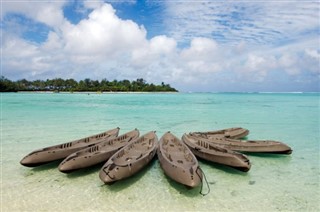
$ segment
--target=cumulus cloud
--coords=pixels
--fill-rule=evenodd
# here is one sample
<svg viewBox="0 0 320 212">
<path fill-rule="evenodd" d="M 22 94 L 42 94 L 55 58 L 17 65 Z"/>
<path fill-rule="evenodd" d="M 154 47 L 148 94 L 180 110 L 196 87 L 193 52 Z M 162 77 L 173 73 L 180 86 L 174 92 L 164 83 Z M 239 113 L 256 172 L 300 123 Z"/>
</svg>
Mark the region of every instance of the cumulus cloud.
<svg viewBox="0 0 320 212">
<path fill-rule="evenodd" d="M 146 45 L 157 55 L 170 51 L 172 45 L 172 40 L 168 39 L 168 46 L 165 39 L 157 36 L 150 41 L 146 40 L 146 31 L 143 26 L 139 26 L 134 22 L 130 20 L 123 20 L 115 15 L 115 11 L 110 4 L 104 4 L 92 11 L 87 18 L 74 25 L 66 20 L 59 24 L 59 28 L 55 28 L 49 32 L 47 39 L 44 43 L 40 44 L 31 43 L 18 37 L 3 33 L 4 41 L 7 45 L 2 46 L 4 57 L 3 61 L 5 73 L 11 70 L 17 71 L 23 69 L 33 70 L 32 76 L 36 75 L 37 72 L 39 76 L 45 72 L 51 72 L 56 71 L 57 67 L 66 70 L 65 65 L 69 69 L 67 74 L 73 76 L 76 70 L 80 75 L 98 77 L 94 75 L 100 76 L 104 72 L 112 70 L 111 77 L 116 78 L 121 71 L 130 72 L 130 59 L 135 51 Z M 28 16 L 30 11 L 26 9 L 23 13 Z M 39 21 L 38 16 L 33 16 L 29 16 Z M 44 21 L 51 25 L 50 18 Z M 49 5 L 46 11 L 50 10 L 51 6 Z M 23 63 L 29 63 L 30 65 L 23 65 Z M 59 75 L 59 71 L 54 73 Z M 14 12 L 18 12 L 15 8 Z M 141 72 L 141 76 L 145 75 Z M 42 7 L 42 4 L 37 7 Z"/>
<path fill-rule="evenodd" d="M 4 63 L 3 72 L 7 73 L 7 69 L 11 70 L 8 75 L 14 74 L 18 74 L 22 76 L 26 76 L 31 75 L 31 76 L 38 75 L 47 70 L 51 66 L 46 59 L 50 61 L 50 58 L 46 58 L 47 56 L 42 54 L 44 53 L 38 47 L 19 38 L 7 38 L 4 44 L 2 52 L 4 56 L 3 61 Z"/>
<path fill-rule="evenodd" d="M 147 41 L 140 43 L 139 47 L 134 49 L 132 53 L 131 61 L 133 66 L 137 68 L 143 68 L 151 65 L 161 59 L 163 60 L 167 60 L 175 56 L 176 46 L 176 41 L 173 39 L 166 36 L 155 36 L 157 37 L 153 37 L 148 43 Z"/>
<path fill-rule="evenodd" d="M 32 4 L 22 3 L 24 5 L 4 4 L 4 13 L 13 12 L 22 14 L 51 28 L 44 43 L 33 43 L 17 35 L 13 36 L 4 30 L 1 49 L 3 53 L 2 67 L 4 76 L 16 78 L 72 77 L 78 79 L 82 79 L 86 77 L 95 78 L 122 79 L 126 78 L 131 80 L 142 77 L 148 81 L 158 83 L 162 81 L 172 84 L 182 90 L 201 90 L 220 89 L 228 89 L 229 84 L 233 85 L 238 82 L 262 84 L 267 81 L 276 73 L 314 84 L 319 80 L 319 67 L 320 53 L 318 39 L 312 38 L 302 42 L 298 39 L 294 42 L 284 43 L 278 47 L 261 43 L 281 37 L 288 37 L 287 32 L 292 30 L 292 26 L 287 26 L 281 21 L 278 26 L 274 18 L 281 19 L 276 13 L 268 14 L 268 17 L 259 17 L 267 14 L 265 10 L 270 4 L 249 4 L 247 9 L 240 6 L 234 2 L 228 7 L 223 7 L 222 3 L 214 4 L 208 2 L 184 4 L 179 2 L 169 6 L 168 13 L 174 8 L 179 9 L 175 11 L 176 16 L 168 26 L 177 28 L 174 32 L 170 29 L 168 35 L 160 35 L 147 39 L 147 29 L 131 20 L 124 20 L 118 17 L 114 8 L 109 4 L 105 4 L 100 1 L 84 1 L 83 6 L 91 11 L 88 16 L 77 23 L 71 23 L 63 15 L 62 9 L 66 2 L 60 2 Z M 308 23 L 305 28 L 298 23 L 306 18 L 293 19 L 294 14 L 289 11 L 287 15 L 299 33 L 295 34 L 297 39 L 298 34 L 308 29 L 312 29 L 315 23 Z M 223 15 L 229 12 L 240 18 L 243 23 L 239 25 L 242 31 L 235 28 L 234 17 L 228 17 L 224 23 L 218 23 Z M 314 18 L 308 15 L 313 10 L 308 4 L 303 7 L 307 18 L 314 22 Z M 250 22 L 254 18 L 260 19 L 260 25 L 270 23 L 269 29 L 256 27 L 259 21 Z M 212 36 L 213 30 L 219 30 L 224 39 Z M 244 17 L 248 10 L 255 11 L 257 7 L 261 8 L 249 17 Z M 193 20 L 194 16 L 199 18 L 197 23 Z M 184 17 L 186 12 L 191 12 L 188 17 Z M 214 23 L 214 27 L 208 27 L 209 23 Z M 214 16 L 209 15 L 215 10 Z M 182 41 L 185 45 L 178 45 Z"/>
<path fill-rule="evenodd" d="M 84 55 L 98 55 L 102 54 L 106 57 L 110 57 L 117 56 L 119 53 L 136 48 L 145 41 L 146 32 L 143 26 L 139 26 L 131 20 L 120 20 L 115 14 L 115 10 L 109 5 L 106 4 L 96 9 L 89 15 L 88 19 L 83 20 L 76 25 L 69 24 L 63 28 L 63 36 L 66 43 L 66 49 L 69 53 Z"/>
<path fill-rule="evenodd" d="M 2 6 L 1 16 L 1 20 L 3 19 L 4 15 L 10 12 L 11 13 L 15 13 L 24 15 L 29 18 L 34 19 L 34 20 L 45 24 L 51 27 L 57 28 L 63 23 L 64 19 L 62 8 L 66 3 L 67 1 L 66 0 L 56 1 L 43 1 L 35 3 L 34 4 L 32 0 L 26 0 L 24 1 L 7 1 L 1 2 Z"/>
<path fill-rule="evenodd" d="M 246 77 L 248 80 L 258 82 L 262 82 L 267 75 L 269 70 L 273 70 L 276 66 L 276 61 L 274 57 L 272 56 L 262 56 L 253 54 L 249 54 L 243 67 L 241 71 L 242 73 L 242 77 Z"/>
<path fill-rule="evenodd" d="M 190 46 L 191 47 L 182 51 L 182 56 L 188 59 L 193 59 L 204 60 L 209 61 L 207 60 L 212 60 L 213 57 L 216 56 L 217 47 L 217 43 L 214 40 L 200 37 L 192 39 Z"/>
<path fill-rule="evenodd" d="M 284 53 L 279 59 L 279 66 L 283 68 L 283 70 L 289 74 L 290 75 L 296 75 L 300 73 L 300 71 L 297 65 L 297 61 L 299 61 L 299 58 L 296 56 L 288 53 Z"/>
<path fill-rule="evenodd" d="M 320 60 L 320 52 L 314 49 L 306 49 L 305 52 L 307 55 L 316 60 Z"/>
<path fill-rule="evenodd" d="M 206 38 L 195 38 L 191 41 L 190 48 L 189 48 L 182 50 L 180 59 L 183 61 L 183 64 L 186 64 L 186 69 L 191 71 L 194 73 L 206 73 L 215 72 L 220 70 L 219 63 L 215 60 L 217 60 L 218 52 L 218 48 L 216 43 L 214 40 Z"/>
</svg>

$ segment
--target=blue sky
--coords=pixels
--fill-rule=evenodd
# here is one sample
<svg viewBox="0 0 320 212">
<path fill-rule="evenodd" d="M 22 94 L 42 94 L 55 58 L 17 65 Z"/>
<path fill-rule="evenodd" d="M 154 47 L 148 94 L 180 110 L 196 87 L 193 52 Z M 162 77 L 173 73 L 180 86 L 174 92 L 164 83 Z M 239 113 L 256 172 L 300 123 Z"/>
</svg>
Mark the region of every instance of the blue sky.
<svg viewBox="0 0 320 212">
<path fill-rule="evenodd" d="M 259 1 L 254 0 L 204 1 L 157 1 L 153 0 L 139 1 L 133 0 L 113 1 L 91 0 L 71 1 L 62 0 L 56 1 L 28 1 L 2 0 L 1 5 L 1 74 L 13 80 L 25 78 L 31 80 L 61 77 L 80 79 L 88 78 L 95 79 L 126 79 L 133 80 L 141 77 L 151 83 L 168 83 L 181 91 L 198 91 L 205 92 L 228 91 L 263 91 L 280 92 L 303 91 L 320 91 L 320 46 L 319 35 L 320 1 L 300 0 Z"/>
</svg>

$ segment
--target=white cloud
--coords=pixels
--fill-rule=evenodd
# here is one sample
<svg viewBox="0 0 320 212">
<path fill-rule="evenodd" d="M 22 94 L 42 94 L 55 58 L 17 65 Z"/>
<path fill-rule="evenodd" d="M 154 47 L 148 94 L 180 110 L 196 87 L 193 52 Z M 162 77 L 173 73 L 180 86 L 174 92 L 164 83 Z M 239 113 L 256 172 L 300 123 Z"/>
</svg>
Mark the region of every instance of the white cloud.
<svg viewBox="0 0 320 212">
<path fill-rule="evenodd" d="M 244 65 L 241 70 L 242 74 L 241 78 L 247 78 L 247 80 L 257 82 L 263 82 L 269 71 L 273 70 L 276 66 L 276 61 L 274 57 L 272 56 L 264 56 L 252 54 L 249 54 Z"/>
<path fill-rule="evenodd" d="M 50 31 L 48 35 L 48 37 L 46 41 L 42 46 L 43 50 L 47 51 L 51 51 L 60 50 L 63 48 L 63 41 L 62 41 L 60 36 L 56 33 L 52 31 Z"/>
<path fill-rule="evenodd" d="M 181 3 L 175 12 L 179 20 L 174 19 L 172 27 L 177 29 L 171 36 L 165 35 L 159 35 L 150 39 L 146 39 L 147 32 L 145 28 L 130 20 L 122 20 L 117 16 L 113 7 L 108 4 L 101 5 L 99 1 L 95 2 L 85 1 L 85 7 L 92 10 L 88 17 L 75 24 L 68 22 L 63 16 L 62 9 L 63 3 L 41 4 L 43 3 L 26 5 L 26 9 L 19 5 L 15 8 L 6 7 L 5 12 L 14 11 L 22 13 L 31 18 L 52 27 L 45 42 L 41 44 L 33 43 L 7 33 L 3 32 L 3 73 L 7 76 L 16 76 L 30 78 L 53 77 L 73 77 L 79 79 L 85 78 L 134 79 L 142 77 L 148 81 L 158 83 L 162 81 L 169 83 L 183 90 L 195 89 L 201 90 L 213 88 L 218 89 L 217 84 L 227 89 L 229 84 L 233 85 L 237 82 L 262 84 L 272 77 L 272 74 L 277 73 L 303 81 L 316 83 L 319 78 L 319 64 L 320 57 L 319 40 L 314 38 L 301 40 L 291 43 L 284 43 L 279 48 L 273 45 L 261 44 L 268 40 L 274 40 L 279 37 L 286 37 L 293 26 L 285 26 L 282 19 L 278 25 L 272 18 L 281 18 L 275 12 L 264 17 L 260 14 L 266 15 L 265 9 L 270 7 L 259 3 L 255 6 L 247 4 L 248 8 L 237 9 L 235 2 L 229 6 L 222 6 L 221 3 L 213 4 L 207 2 L 188 5 Z M 243 31 L 230 28 L 226 30 L 226 25 L 216 24 L 222 19 L 221 15 L 230 13 L 238 11 L 241 20 L 246 24 L 240 25 Z M 294 26 L 301 32 L 314 26 L 314 18 L 304 27 L 294 20 Z M 222 42 L 209 36 L 213 29 L 220 31 L 225 38 Z M 249 19 L 241 16 L 258 8 L 257 14 L 251 14 L 251 18 L 258 17 L 250 26 Z M 312 11 L 307 4 L 302 11 L 308 14 Z M 180 39 L 190 41 L 179 47 Z M 31 8 L 35 8 L 43 10 L 32 13 Z M 285 16 L 292 18 L 296 11 Z M 271 32 L 271 29 L 282 29 L 278 32 Z M 257 28 L 258 22 L 263 24 L 262 28 Z M 185 17 L 186 10 L 190 12 L 189 17 Z M 232 22 L 234 18 L 228 17 L 227 21 Z M 195 38 L 192 33 L 202 35 Z M 214 19 L 214 27 L 209 25 Z M 209 15 L 215 10 L 214 16 Z M 177 24 L 182 22 L 182 27 Z M 299 20 L 305 20 L 302 16 Z M 253 45 L 253 39 L 257 39 Z"/>
<path fill-rule="evenodd" d="M 284 53 L 280 58 L 279 61 L 279 66 L 283 68 L 283 70 L 289 74 L 290 75 L 296 75 L 300 73 L 300 71 L 297 65 L 297 63 L 299 60 L 300 59 L 296 56 L 292 55 L 288 53 Z"/>
<path fill-rule="evenodd" d="M 165 54 L 169 54 L 176 50 L 176 45 L 177 45 L 175 40 L 166 36 L 162 35 L 163 36 L 159 36 L 153 37 L 150 41 L 150 50 L 152 53 L 160 55 Z"/>
<path fill-rule="evenodd" d="M 282 1 L 240 1 L 202 1 L 198 2 L 194 1 L 164 1 L 166 8 L 166 18 L 164 22 L 169 35 L 181 42 L 186 43 L 193 39 L 194 36 L 205 37 L 212 37 L 220 42 L 237 44 L 238 42 L 245 41 L 251 43 L 267 44 L 271 42 L 276 43 L 299 38 L 305 34 L 319 29 L 319 12 L 320 6 L 318 1 L 302 1 L 298 0 Z"/>
<path fill-rule="evenodd" d="M 37 20 L 49 26 L 57 28 L 61 25 L 64 21 L 63 13 L 61 9 L 55 5 L 50 5 L 48 6 L 43 7 L 45 8 L 40 8 L 38 12 L 36 14 L 36 20 Z"/>
<path fill-rule="evenodd" d="M 132 21 L 128 20 L 122 20 L 117 17 L 113 8 L 109 5 L 106 4 L 101 7 L 96 9 L 91 13 L 89 15 L 88 19 L 82 20 L 76 25 L 69 24 L 65 26 L 62 31 L 64 39 L 66 43 L 66 51 L 76 55 L 88 55 L 93 56 L 102 54 L 106 57 L 115 57 L 119 54 L 130 50 L 136 48 L 145 41 L 146 31 L 142 26 L 140 27 Z"/>
<path fill-rule="evenodd" d="M 214 40 L 206 38 L 194 38 L 190 44 L 190 46 L 183 49 L 178 49 L 175 40 L 166 36 L 156 36 L 140 48 L 133 51 L 132 58 L 132 65 L 140 70 L 140 72 L 146 71 L 155 79 L 172 83 L 180 82 L 193 83 L 197 83 L 206 81 L 208 76 L 213 73 L 221 71 L 221 63 L 219 63 L 220 56 L 218 56 L 219 50 L 218 44 Z"/>
<path fill-rule="evenodd" d="M 12 37 L 13 38 L 6 39 L 5 46 L 4 44 L 2 53 L 6 56 L 3 59 L 4 66 L 3 68 L 3 72 L 7 71 L 6 69 L 12 70 L 16 73 L 17 71 L 20 75 L 25 76 L 30 74 L 32 75 L 41 74 L 42 72 L 47 70 L 50 66 L 46 61 L 46 57 L 40 49 L 36 46 L 21 39 Z"/>
<path fill-rule="evenodd" d="M 104 2 L 103 0 L 98 0 L 94 1 L 90 0 L 84 0 L 83 3 L 84 7 L 88 9 L 94 9 L 98 8 L 102 6 Z"/>
<path fill-rule="evenodd" d="M 35 3 L 31 0 L 27 0 L 23 1 L 9 1 L 1 2 L 2 6 L 1 17 L 1 21 L 5 15 L 9 13 L 17 13 L 22 14 L 29 18 L 34 19 L 34 20 L 55 28 L 59 27 L 64 21 L 63 13 L 61 9 L 65 5 L 67 1 L 66 0 L 56 1 L 48 1 L 50 2 L 45 1 L 41 2 L 39 1 Z"/>
<path fill-rule="evenodd" d="M 317 74 L 320 79 L 320 43 L 318 49 L 305 49 L 304 53 L 302 57 L 303 62 L 300 64 L 300 68 L 301 70 L 306 69 L 311 73 L 313 74 Z"/>
<path fill-rule="evenodd" d="M 213 39 L 199 37 L 197 38 L 192 39 L 190 46 L 190 48 L 183 50 L 182 53 L 181 53 L 184 58 L 192 60 L 198 59 L 199 60 L 204 60 L 209 61 L 207 60 L 212 60 L 215 55 L 216 57 L 217 49 L 218 51 L 217 44 Z"/>
<path fill-rule="evenodd" d="M 154 67 L 162 67 L 165 62 L 155 63 L 161 58 L 167 60 L 169 54 L 173 53 L 176 49 L 176 40 L 163 36 L 159 36 L 155 37 L 150 40 L 146 40 L 146 31 L 143 26 L 139 26 L 134 22 L 130 20 L 123 20 L 115 15 L 115 11 L 110 4 L 105 4 L 93 10 L 86 19 L 81 20 L 78 24 L 73 24 L 65 20 L 55 31 L 49 32 L 47 40 L 42 44 L 35 44 L 28 42 L 16 37 L 12 37 L 12 42 L 19 41 L 18 45 L 11 45 L 8 40 L 7 45 L 2 48 L 5 55 L 4 62 L 5 69 L 10 70 L 18 70 L 18 65 L 24 70 L 26 66 L 21 63 L 30 63 L 29 70 L 33 70 L 33 74 L 40 76 L 44 73 L 54 72 L 56 74 L 62 73 L 57 69 L 68 70 L 65 76 L 69 75 L 74 76 L 76 71 L 79 77 L 81 75 L 94 77 L 105 75 L 107 71 L 108 76 L 116 78 L 120 76 L 133 78 L 136 77 L 142 77 L 147 75 L 151 77 L 158 74 L 150 70 Z M 142 63 L 148 57 L 151 63 L 143 65 L 139 73 L 134 70 L 133 61 Z M 13 53 L 18 52 L 19 46 L 25 49 L 18 54 Z M 20 64 L 13 64 L 13 60 L 19 60 Z M 12 52 L 12 60 L 9 53 Z"/>
<path fill-rule="evenodd" d="M 219 71 L 220 71 L 220 65 L 218 61 L 217 63 L 218 56 L 218 52 L 219 50 L 217 44 L 214 40 L 206 38 L 194 38 L 191 42 L 190 47 L 181 51 L 180 61 L 183 66 L 184 69 L 189 71 L 194 74 L 195 73 L 213 73 Z"/>
<path fill-rule="evenodd" d="M 174 56 L 175 58 L 176 50 L 176 41 L 173 39 L 166 36 L 157 36 L 152 38 L 149 42 L 146 39 L 145 41 L 140 43 L 139 47 L 135 48 L 132 52 L 131 59 L 132 65 L 136 68 L 142 68 L 147 67 L 161 60 L 162 60 L 162 63 L 173 58 Z"/>
<path fill-rule="evenodd" d="M 305 50 L 306 56 L 307 54 L 310 58 L 320 61 L 320 52 L 314 49 L 307 49 Z"/>
</svg>

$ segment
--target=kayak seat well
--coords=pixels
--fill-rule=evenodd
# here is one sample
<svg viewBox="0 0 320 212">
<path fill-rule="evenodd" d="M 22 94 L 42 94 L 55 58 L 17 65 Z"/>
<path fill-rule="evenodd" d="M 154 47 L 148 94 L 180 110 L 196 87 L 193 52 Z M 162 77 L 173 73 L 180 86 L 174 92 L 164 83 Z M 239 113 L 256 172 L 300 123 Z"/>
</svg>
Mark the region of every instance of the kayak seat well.
<svg viewBox="0 0 320 212">
<path fill-rule="evenodd" d="M 118 165 L 125 165 L 132 161 L 137 160 L 139 160 L 142 156 L 143 158 L 143 153 L 139 151 L 133 150 L 132 149 L 129 151 L 125 151 L 127 152 L 122 151 L 123 153 L 118 155 L 118 156 L 115 160 L 114 162 Z"/>
<path fill-rule="evenodd" d="M 169 157 L 168 157 L 170 161 L 174 162 L 174 163 L 186 165 L 195 163 L 194 162 L 192 156 L 190 154 L 186 154 L 182 152 L 174 152 L 173 151 L 172 156 L 172 158 L 170 154 Z"/>
<path fill-rule="evenodd" d="M 140 159 L 143 155 L 142 153 L 138 156 L 130 156 L 125 158 L 125 161 L 130 162 L 128 161 L 136 160 Z"/>
</svg>

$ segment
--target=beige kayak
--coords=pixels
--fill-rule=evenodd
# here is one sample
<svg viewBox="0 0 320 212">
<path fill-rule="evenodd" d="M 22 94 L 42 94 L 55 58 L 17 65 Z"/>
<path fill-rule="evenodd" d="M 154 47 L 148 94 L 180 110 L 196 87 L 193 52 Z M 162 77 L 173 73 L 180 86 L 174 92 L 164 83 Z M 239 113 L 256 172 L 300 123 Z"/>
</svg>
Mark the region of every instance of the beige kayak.
<svg viewBox="0 0 320 212">
<path fill-rule="evenodd" d="M 131 176 L 139 171 L 143 168 L 152 160 L 156 153 L 156 150 L 158 146 L 158 139 L 154 131 L 152 131 L 132 141 L 117 152 L 112 156 L 109 159 L 104 165 L 100 171 L 99 174 L 100 179 L 105 183 L 109 183 L 130 177 Z"/>
<path fill-rule="evenodd" d="M 196 158 L 187 146 L 179 139 L 171 133 L 167 131 L 161 138 L 159 142 L 159 147 L 157 153 L 159 160 L 161 168 L 163 169 L 165 174 L 174 180 L 182 184 L 186 185 L 190 187 L 196 187 L 202 183 L 202 172 L 199 166 Z"/>
<path fill-rule="evenodd" d="M 205 137 L 210 139 L 211 137 L 215 137 L 230 138 L 237 139 L 242 138 L 248 135 L 249 134 L 249 130 L 244 128 L 236 127 L 232 128 L 229 128 L 215 131 L 199 132 L 193 132 L 193 134 L 198 135 L 202 137 Z"/>
<path fill-rule="evenodd" d="M 29 167 L 33 167 L 48 163 L 57 160 L 66 158 L 69 155 L 79 150 L 87 147 L 92 146 L 107 139 L 111 139 L 117 137 L 119 132 L 119 128 L 114 128 L 116 129 L 109 130 L 99 134 L 94 135 L 77 140 L 66 143 L 61 144 L 48 147 L 36 150 L 25 156 L 20 162 L 23 165 Z"/>
<path fill-rule="evenodd" d="M 70 155 L 61 162 L 59 166 L 59 171 L 66 173 L 79 169 L 89 167 L 100 163 L 105 162 L 116 152 L 126 145 L 131 141 L 139 137 L 139 132 L 137 129 L 132 131 L 128 132 L 113 139 L 104 141 L 99 143 L 95 145 L 78 151 Z"/>
<path fill-rule="evenodd" d="M 208 142 L 203 139 L 190 136 L 191 135 L 184 134 L 182 138 L 183 141 L 197 157 L 202 158 L 202 159 L 232 167 L 241 171 L 248 172 L 251 167 L 251 165 L 249 159 L 244 155 L 240 153 L 224 148 L 218 146 Z"/>
<path fill-rule="evenodd" d="M 284 154 L 290 154 L 292 153 L 292 149 L 287 145 L 283 143 L 278 141 L 268 140 L 244 140 L 234 139 L 219 137 L 212 137 L 208 138 L 204 136 L 197 134 L 190 133 L 189 135 L 200 139 L 207 142 L 235 151 L 247 152 L 258 153 L 263 153 Z"/>
</svg>

